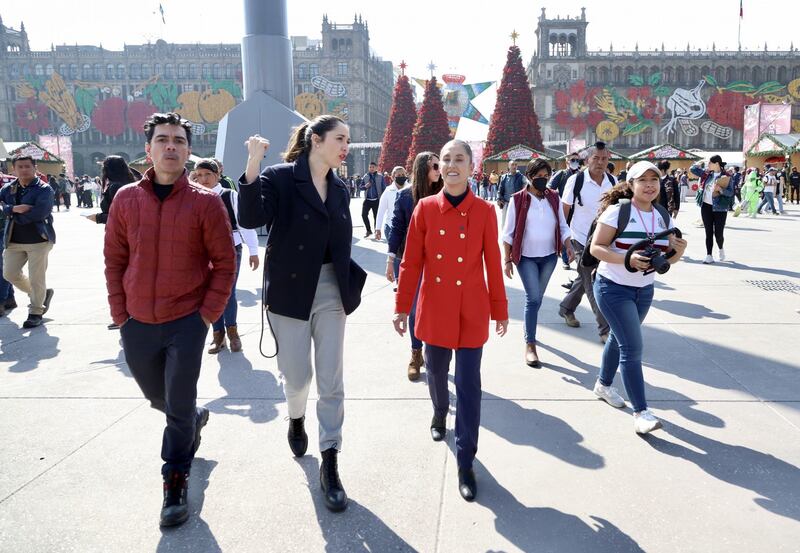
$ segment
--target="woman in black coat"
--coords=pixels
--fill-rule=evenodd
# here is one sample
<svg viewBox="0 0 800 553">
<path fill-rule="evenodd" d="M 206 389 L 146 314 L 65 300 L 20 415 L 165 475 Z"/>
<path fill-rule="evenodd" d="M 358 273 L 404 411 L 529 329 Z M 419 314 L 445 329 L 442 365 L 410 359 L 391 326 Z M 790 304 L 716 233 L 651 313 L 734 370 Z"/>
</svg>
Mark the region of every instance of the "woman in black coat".
<svg viewBox="0 0 800 553">
<path fill-rule="evenodd" d="M 239 222 L 245 228 L 267 227 L 269 231 L 265 269 L 266 308 L 278 345 L 277 362 L 283 376 L 290 420 L 288 439 L 294 456 L 304 456 L 308 441 L 304 426 L 304 416 L 312 373 L 316 373 L 318 393 L 317 412 L 322 459 L 320 479 L 326 505 L 332 512 L 346 509 L 347 497 L 338 476 L 337 457 L 340 448 L 343 417 L 343 346 L 346 317 L 358 307 L 366 274 L 351 258 L 352 224 L 349 207 L 350 191 L 334 171 L 345 161 L 349 147 L 349 128 L 340 118 L 323 115 L 295 129 L 284 157 L 285 163 L 268 167 L 259 175 L 260 166 L 270 142 L 256 134 L 247 141 L 248 159 L 246 171 L 240 179 Z M 311 363 L 312 341 L 315 360 Z"/>
<path fill-rule="evenodd" d="M 100 180 L 102 197 L 100 203 L 101 213 L 97 214 L 86 215 L 87 218 L 99 224 L 106 224 L 112 202 L 118 190 L 122 187 L 137 180 L 134 174 L 122 156 L 110 155 L 103 160 Z"/>
</svg>

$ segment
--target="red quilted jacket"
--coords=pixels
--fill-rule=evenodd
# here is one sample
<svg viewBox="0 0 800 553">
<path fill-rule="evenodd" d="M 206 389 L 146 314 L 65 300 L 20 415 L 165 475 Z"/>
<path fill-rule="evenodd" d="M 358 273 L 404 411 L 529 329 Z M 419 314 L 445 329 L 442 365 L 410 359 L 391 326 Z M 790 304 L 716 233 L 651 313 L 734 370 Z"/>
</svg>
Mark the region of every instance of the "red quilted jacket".
<svg viewBox="0 0 800 553">
<path fill-rule="evenodd" d="M 119 325 L 131 317 L 141 322 L 154 324 L 175 320 L 197 311 L 208 320 L 215 321 L 223 312 L 234 282 L 235 272 L 235 253 L 229 217 L 219 196 L 189 181 L 185 172 L 174 184 L 174 189 L 162 203 L 153 191 L 154 170 L 150 168 L 139 182 L 126 185 L 118 191 L 111 206 L 106 229 L 104 250 L 109 304 L 113 321 Z"/>
</svg>

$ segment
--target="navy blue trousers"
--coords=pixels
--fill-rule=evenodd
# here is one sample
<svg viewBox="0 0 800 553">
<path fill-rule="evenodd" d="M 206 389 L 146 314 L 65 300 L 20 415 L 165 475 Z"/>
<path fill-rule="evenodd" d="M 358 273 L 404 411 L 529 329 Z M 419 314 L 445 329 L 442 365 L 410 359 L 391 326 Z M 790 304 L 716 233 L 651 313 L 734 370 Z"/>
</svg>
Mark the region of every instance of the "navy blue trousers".
<svg viewBox="0 0 800 553">
<path fill-rule="evenodd" d="M 159 324 L 149 324 L 130 319 L 120 329 L 126 361 L 135 380 L 152 407 L 166 414 L 166 427 L 163 434 L 162 444 L 163 474 L 170 470 L 189 471 L 193 457 L 196 416 L 197 381 L 199 377 L 204 346 L 208 330 L 198 311 L 179 319 Z"/>
<path fill-rule="evenodd" d="M 482 353 L 482 348 L 463 348 L 455 350 L 455 381 L 457 406 L 455 429 L 457 466 L 461 469 L 471 469 L 477 451 L 482 394 L 480 372 Z M 454 350 L 425 344 L 425 358 L 428 387 L 436 416 L 443 417 L 448 413 L 450 400 L 448 388 L 448 378 L 449 366 Z"/>
</svg>

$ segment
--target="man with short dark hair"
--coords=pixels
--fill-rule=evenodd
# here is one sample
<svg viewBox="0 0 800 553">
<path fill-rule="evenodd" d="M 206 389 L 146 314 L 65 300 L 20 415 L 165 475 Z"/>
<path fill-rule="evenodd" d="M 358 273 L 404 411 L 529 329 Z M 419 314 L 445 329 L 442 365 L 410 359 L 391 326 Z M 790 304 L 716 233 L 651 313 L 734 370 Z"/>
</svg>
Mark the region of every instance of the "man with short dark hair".
<svg viewBox="0 0 800 553">
<path fill-rule="evenodd" d="M 122 187 L 116 194 L 108 216 L 104 248 L 108 296 L 113 321 L 120 329 L 126 361 L 135 380 L 152 406 L 167 415 L 162 444 L 163 503 L 160 520 L 160 526 L 180 525 L 188 519 L 187 491 L 190 467 L 200 442 L 200 431 L 209 418 L 208 409 L 196 407 L 197 385 L 208 326 L 222 315 L 233 285 L 235 269 L 235 252 L 229 218 L 222 201 L 216 194 L 188 180 L 185 165 L 191 152 L 191 123 L 174 113 L 155 113 L 145 122 L 146 152 L 154 163 L 140 181 Z"/>
<path fill-rule="evenodd" d="M 219 169 L 219 183 L 222 187 L 238 192 L 237 186 L 234 180 L 230 177 L 224 174 L 224 167 L 222 161 L 216 158 L 211 157 L 211 160 L 215 162 Z"/>
<path fill-rule="evenodd" d="M 800 174 L 796 166 L 791 168 L 791 172 L 788 177 L 788 181 L 790 188 L 789 202 L 792 202 L 796 204 L 800 204 Z"/>
<path fill-rule="evenodd" d="M 577 152 L 573 152 L 568 155 L 566 168 L 555 173 L 548 184 L 549 188 L 557 191 L 560 198 L 563 194 L 565 185 L 569 178 L 580 170 L 582 162 Z M 570 263 L 566 251 L 566 247 L 561 251 L 562 268 L 566 270 L 570 270 Z M 571 287 L 571 283 L 564 286 Z"/>
<path fill-rule="evenodd" d="M 362 207 L 362 219 L 366 228 L 365 239 L 372 235 L 372 229 L 369 219 L 369 212 L 372 211 L 375 223 L 377 226 L 377 215 L 379 204 L 379 199 L 383 192 L 385 183 L 383 175 L 377 172 L 377 164 L 373 161 L 369 163 L 369 170 L 363 179 L 360 188 L 365 191 L 365 195 Z"/>
<path fill-rule="evenodd" d="M 573 282 L 570 290 L 560 305 L 559 314 L 570 327 L 580 327 L 580 322 L 575 318 L 574 313 L 585 294 L 589 300 L 590 305 L 595 316 L 601 341 L 605 343 L 610 329 L 608 324 L 596 303 L 593 292 L 592 269 L 582 265 L 581 257 L 585 248 L 589 246 L 587 238 L 592 223 L 596 218 L 601 197 L 617 183 L 614 177 L 605 172 L 611 155 L 604 142 L 598 142 L 585 151 L 587 167 L 584 171 L 578 172 L 569 178 L 565 186 L 562 203 L 566 218 L 570 226 L 578 276 Z"/>
<path fill-rule="evenodd" d="M 23 328 L 34 328 L 43 324 L 43 315 L 48 311 L 54 290 L 46 288 L 46 273 L 49 254 L 56 240 L 53 224 L 52 211 L 54 196 L 52 188 L 36 176 L 36 161 L 30 156 L 20 155 L 12 159 L 12 167 L 17 178 L 0 190 L 0 205 L 6 218 L 4 236 L 3 269 L 3 278 L 30 296 L 31 301 L 28 318 L 23 324 Z M 26 263 L 28 267 L 28 277 L 22 271 Z"/>
<path fill-rule="evenodd" d="M 511 160 L 508 165 L 509 171 L 500 180 L 498 191 L 497 205 L 502 209 L 502 226 L 504 226 L 506 218 L 508 205 L 513 195 L 526 186 L 526 180 L 524 176 L 519 170 L 518 164 L 517 160 Z"/>
</svg>

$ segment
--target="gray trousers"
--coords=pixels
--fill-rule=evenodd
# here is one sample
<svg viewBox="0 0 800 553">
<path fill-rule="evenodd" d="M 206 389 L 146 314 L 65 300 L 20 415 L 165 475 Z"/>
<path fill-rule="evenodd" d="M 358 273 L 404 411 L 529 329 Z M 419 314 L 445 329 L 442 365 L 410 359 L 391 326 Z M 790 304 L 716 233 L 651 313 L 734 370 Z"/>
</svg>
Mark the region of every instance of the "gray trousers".
<svg viewBox="0 0 800 553">
<path fill-rule="evenodd" d="M 336 277 L 332 264 L 324 264 L 322 268 L 309 320 L 305 321 L 270 313 L 269 318 L 279 346 L 279 352 L 277 358 L 278 368 L 281 373 L 290 418 L 304 417 L 312 377 L 315 367 L 318 398 L 317 405 L 320 451 L 332 448 L 341 449 L 344 411 L 343 360 L 343 346 L 346 318 Z M 312 367 L 312 343 L 313 342 L 314 362 Z"/>
<path fill-rule="evenodd" d="M 575 240 L 571 240 L 575 253 L 578 277 L 574 280 L 570 290 L 560 305 L 560 313 L 574 313 L 581 301 L 584 294 L 588 297 L 589 302 L 596 319 L 598 327 L 598 333 L 601 335 L 609 333 L 610 329 L 606 320 L 598 307 L 594 297 L 592 277 L 593 268 L 584 267 L 581 262 L 581 257 L 584 249 L 584 245 Z"/>
</svg>

